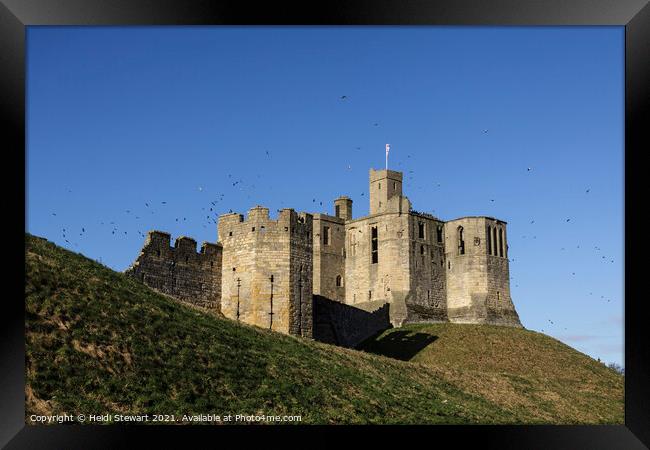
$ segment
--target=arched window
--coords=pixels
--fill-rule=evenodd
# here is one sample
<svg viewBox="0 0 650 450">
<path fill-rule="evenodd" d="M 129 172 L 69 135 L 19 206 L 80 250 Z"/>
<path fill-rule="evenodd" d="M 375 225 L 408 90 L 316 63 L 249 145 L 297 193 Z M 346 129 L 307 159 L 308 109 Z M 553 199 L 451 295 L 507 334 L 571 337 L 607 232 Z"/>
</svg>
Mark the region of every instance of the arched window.
<svg viewBox="0 0 650 450">
<path fill-rule="evenodd" d="M 336 278 L 336 285 L 337 287 L 341 287 L 342 285 L 342 279 L 341 275 L 337 275 Z"/>
<path fill-rule="evenodd" d="M 489 255 L 493 254 L 492 253 L 492 241 L 491 236 L 492 230 L 491 232 L 491 227 L 488 226 L 487 233 L 487 250 Z"/>
<path fill-rule="evenodd" d="M 458 238 L 458 253 L 459 255 L 463 255 L 466 253 L 465 252 L 464 231 L 462 226 L 459 226 L 457 230 Z"/>
<path fill-rule="evenodd" d="M 503 229 L 501 228 L 500 227 L 498 232 L 499 242 L 499 256 L 502 257 L 504 256 L 503 249 Z"/>
</svg>

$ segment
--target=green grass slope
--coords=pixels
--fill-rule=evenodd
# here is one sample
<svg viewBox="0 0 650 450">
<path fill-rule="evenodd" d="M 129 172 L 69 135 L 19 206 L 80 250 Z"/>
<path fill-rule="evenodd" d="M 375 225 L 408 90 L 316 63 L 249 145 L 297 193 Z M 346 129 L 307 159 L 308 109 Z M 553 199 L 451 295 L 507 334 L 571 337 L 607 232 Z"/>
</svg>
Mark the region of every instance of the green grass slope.
<svg viewBox="0 0 650 450">
<path fill-rule="evenodd" d="M 568 408 L 554 397 L 556 391 L 533 392 L 544 375 L 530 382 L 531 373 L 499 370 L 497 361 L 472 364 L 467 353 L 433 355 L 447 339 L 443 336 L 430 344 L 432 351 L 420 349 L 411 361 L 340 348 L 247 326 L 185 306 L 85 257 L 63 249 L 43 239 L 26 234 L 26 419 L 32 414 L 106 414 L 223 414 L 302 415 L 302 424 L 361 423 L 623 423 L 622 378 L 590 364 L 585 356 L 575 356 L 585 383 L 568 386 L 586 409 Z M 547 359 L 562 358 L 563 364 L 572 363 L 575 351 L 539 334 L 539 351 L 548 346 Z M 522 394 L 528 402 L 508 402 L 495 393 L 507 384 L 510 390 L 530 392 Z M 479 385 L 492 377 L 496 383 L 492 392 L 487 393 L 472 384 L 474 377 Z M 524 342 L 511 346 L 514 358 L 528 358 Z M 549 372 L 546 383 L 552 387 L 563 383 Z M 469 327 L 454 326 L 444 329 L 453 334 Z M 380 352 L 381 337 L 368 345 Z M 514 330 L 496 329 L 491 337 Z M 487 341 L 482 356 L 490 357 Z M 464 346 L 449 346 L 450 351 Z M 517 333 L 510 338 L 517 343 Z"/>
<path fill-rule="evenodd" d="M 486 325 L 432 324 L 413 324 L 397 329 L 391 329 L 363 343 L 362 350 L 388 356 L 432 368 L 444 374 L 443 378 L 452 380 L 465 392 L 480 396 L 515 414 L 526 413 L 548 423 L 599 423 L 624 424 L 624 377 L 605 365 L 546 335 L 523 329 Z"/>
</svg>

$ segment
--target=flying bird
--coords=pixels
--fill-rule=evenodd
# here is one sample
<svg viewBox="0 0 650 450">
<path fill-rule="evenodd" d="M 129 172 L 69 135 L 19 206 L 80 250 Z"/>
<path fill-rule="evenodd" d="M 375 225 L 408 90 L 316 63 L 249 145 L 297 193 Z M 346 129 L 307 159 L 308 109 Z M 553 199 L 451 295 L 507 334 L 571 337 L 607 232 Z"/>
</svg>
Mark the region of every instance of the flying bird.
<svg viewBox="0 0 650 450">
<path fill-rule="evenodd" d="M 339 98 L 342 100 L 343 100 L 347 98 L 347 97 L 348 96 L 344 95 Z"/>
<path fill-rule="evenodd" d="M 488 129 L 484 129 L 483 132 L 485 134 L 489 133 L 488 132 Z"/>
</svg>

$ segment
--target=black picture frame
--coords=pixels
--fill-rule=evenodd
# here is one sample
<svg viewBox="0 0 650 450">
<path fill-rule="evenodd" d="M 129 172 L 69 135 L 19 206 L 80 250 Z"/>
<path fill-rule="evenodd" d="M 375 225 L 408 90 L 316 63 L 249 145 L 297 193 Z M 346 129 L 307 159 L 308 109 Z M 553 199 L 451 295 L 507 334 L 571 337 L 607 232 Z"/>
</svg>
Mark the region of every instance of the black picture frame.
<svg viewBox="0 0 650 450">
<path fill-rule="evenodd" d="M 8 126 L 2 135 L 5 164 L 2 179 L 6 199 L 15 199 L 17 220 L 5 221 L 4 248 L 15 274 L 5 273 L 5 294 L 2 303 L 0 338 L 0 405 L 3 413 L 0 420 L 0 444 L 9 448 L 118 448 L 135 446 L 133 439 L 145 437 L 148 447 L 160 440 L 163 449 L 187 443 L 188 435 L 201 434 L 216 445 L 224 443 L 225 435 L 238 434 L 238 438 L 262 434 L 265 439 L 295 431 L 294 427 L 263 427 L 245 428 L 237 427 L 87 426 L 26 426 L 24 422 L 25 395 L 24 390 L 24 304 L 18 297 L 24 290 L 24 246 L 16 237 L 25 233 L 26 202 L 25 189 L 28 174 L 25 164 L 25 27 L 41 25 L 423 25 L 544 26 L 575 25 L 593 26 L 612 25 L 625 27 L 625 407 L 625 426 L 447 426 L 423 427 L 354 427 L 356 431 L 406 444 L 429 439 L 432 444 L 451 438 L 454 448 L 473 441 L 482 447 L 558 449 L 635 449 L 650 446 L 649 336 L 639 275 L 642 235 L 640 215 L 645 202 L 642 194 L 643 156 L 648 151 L 650 58 L 650 7 L 647 0 L 430 0 L 384 0 L 309 2 L 267 2 L 253 5 L 244 1 L 170 0 L 0 0 L 0 105 L 2 124 Z M 338 443 L 350 427 L 300 427 L 299 431 L 319 432 L 321 442 Z M 310 445 L 310 441 L 293 441 L 294 445 Z M 9 154 L 16 159 L 7 163 Z"/>
</svg>

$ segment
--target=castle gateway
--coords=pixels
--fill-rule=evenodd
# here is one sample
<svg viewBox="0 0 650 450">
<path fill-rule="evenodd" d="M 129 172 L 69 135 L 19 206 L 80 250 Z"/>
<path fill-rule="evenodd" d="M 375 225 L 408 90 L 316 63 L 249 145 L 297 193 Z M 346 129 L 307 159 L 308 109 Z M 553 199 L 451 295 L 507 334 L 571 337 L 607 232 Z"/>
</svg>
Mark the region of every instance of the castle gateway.
<svg viewBox="0 0 650 450">
<path fill-rule="evenodd" d="M 170 248 L 170 234 L 150 231 L 139 257 L 125 272 L 151 287 L 186 302 L 220 310 L 227 318 L 281 332 L 352 346 L 383 328 L 416 322 L 446 322 L 521 326 L 510 292 L 506 222 L 491 217 L 471 216 L 445 221 L 428 214 L 415 211 L 402 191 L 402 172 L 370 169 L 370 215 L 354 219 L 351 199 L 342 195 L 334 201 L 334 216 L 318 213 L 298 213 L 291 209 L 282 209 L 276 220 L 269 218 L 269 209 L 258 206 L 250 210 L 247 217 L 234 213 L 219 216 L 217 243 L 204 243 L 200 252 L 196 253 L 196 242 L 189 238 L 177 238 L 175 247 Z"/>
</svg>

